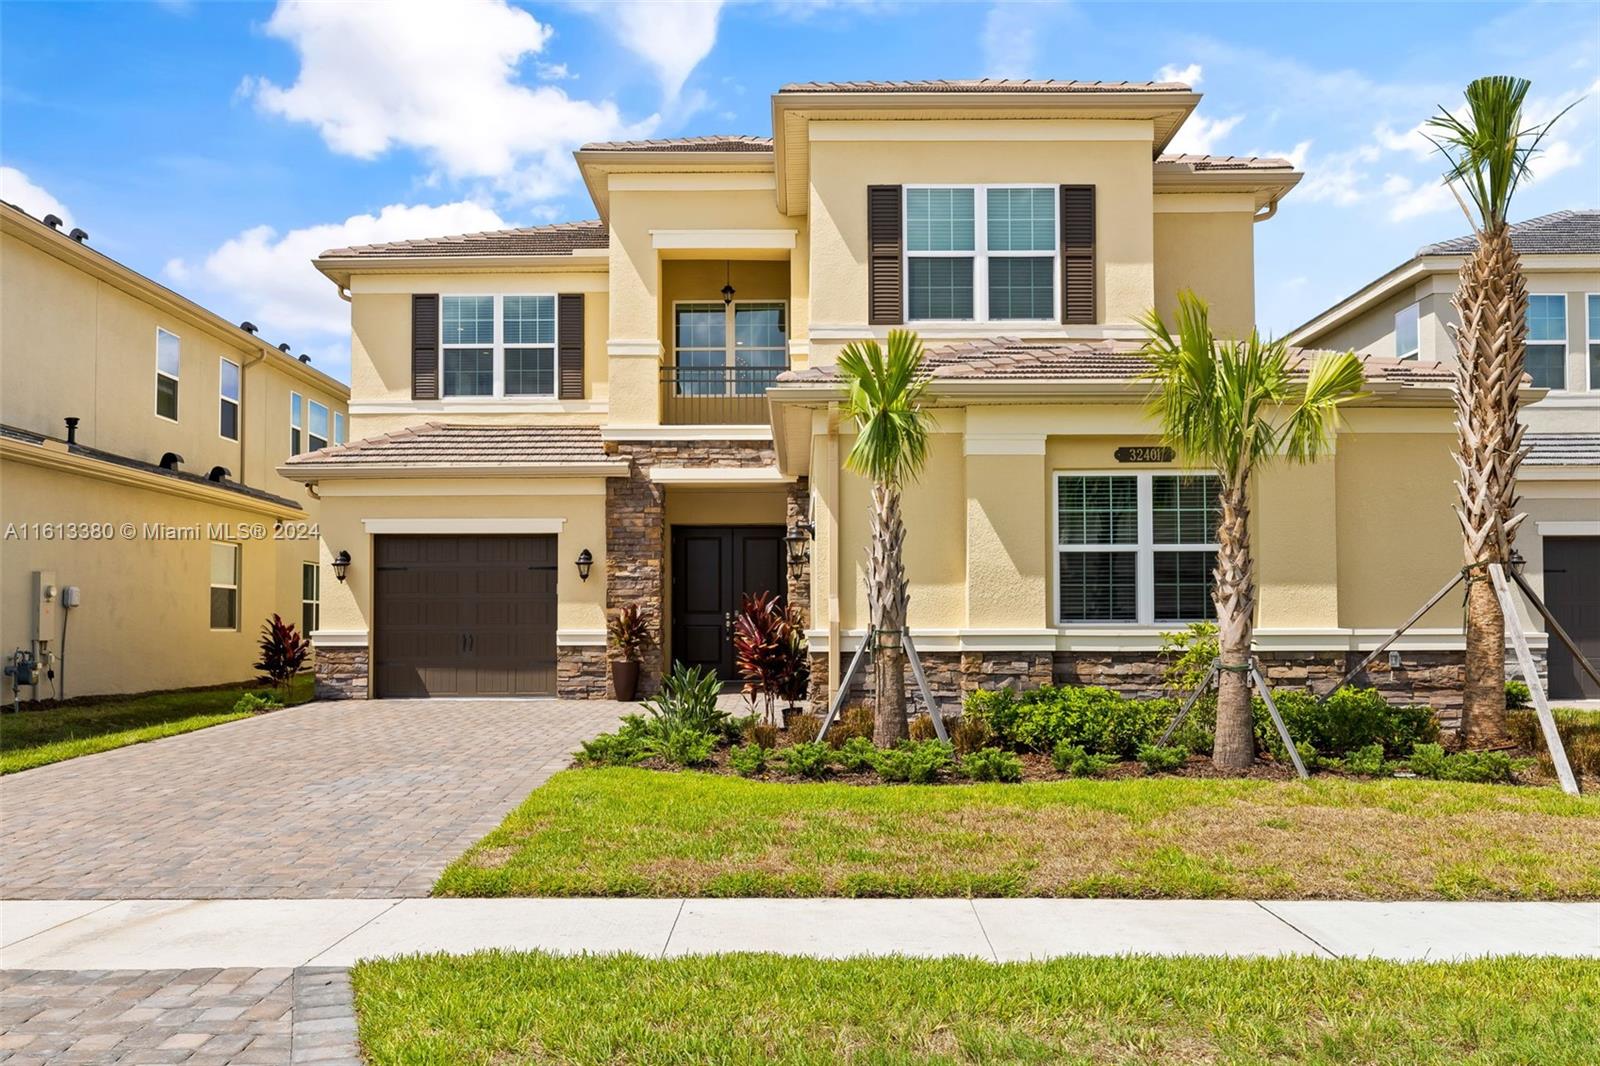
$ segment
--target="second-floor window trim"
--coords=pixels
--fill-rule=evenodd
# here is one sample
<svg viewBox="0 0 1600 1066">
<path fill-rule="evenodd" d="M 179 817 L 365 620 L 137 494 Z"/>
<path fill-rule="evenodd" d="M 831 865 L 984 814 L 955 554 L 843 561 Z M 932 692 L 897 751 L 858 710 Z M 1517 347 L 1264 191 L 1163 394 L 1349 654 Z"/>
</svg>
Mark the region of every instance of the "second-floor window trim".
<svg viewBox="0 0 1600 1066">
<path fill-rule="evenodd" d="M 1396 312 L 1394 320 L 1395 332 L 1395 357 L 1400 360 L 1415 359 L 1420 355 L 1420 304 L 1414 302 Z"/>
<path fill-rule="evenodd" d="M 219 361 L 219 434 L 223 439 L 239 441 L 239 416 L 241 389 L 240 364 L 222 357 Z"/>
<path fill-rule="evenodd" d="M 290 455 L 299 455 L 303 450 L 303 398 L 299 393 L 291 392 L 290 397 Z"/>
<path fill-rule="evenodd" d="M 440 296 L 440 394 L 442 399 L 553 399 L 557 396 L 558 373 L 556 348 L 558 301 L 555 294 L 461 295 L 448 294 Z"/>
<path fill-rule="evenodd" d="M 1587 346 L 1587 386 L 1589 390 L 1600 390 L 1600 293 L 1588 293 L 1586 298 Z"/>
<path fill-rule="evenodd" d="M 1061 313 L 1059 187 L 1033 184 L 980 184 L 976 185 L 908 185 L 903 188 L 904 303 L 907 322 L 991 324 L 1021 322 L 1059 322 Z"/>
<path fill-rule="evenodd" d="M 333 445 L 344 445 L 347 441 L 346 420 L 346 414 L 336 411 L 333 414 Z"/>
<path fill-rule="evenodd" d="M 673 308 L 673 357 L 676 393 L 685 396 L 762 396 L 788 366 L 787 329 L 787 300 L 751 300 L 674 301 Z"/>
<path fill-rule="evenodd" d="M 179 380 L 181 371 L 181 337 L 170 331 L 158 326 L 156 333 L 155 413 L 158 417 L 174 422 L 178 421 Z"/>
<path fill-rule="evenodd" d="M 309 451 L 314 451 L 329 447 L 329 408 L 325 405 L 313 400 L 308 402 L 307 434 Z"/>
<path fill-rule="evenodd" d="M 1526 368 L 1535 386 L 1556 391 L 1564 391 L 1567 387 L 1567 302 L 1565 293 L 1530 293 L 1528 297 L 1527 323 Z"/>
</svg>

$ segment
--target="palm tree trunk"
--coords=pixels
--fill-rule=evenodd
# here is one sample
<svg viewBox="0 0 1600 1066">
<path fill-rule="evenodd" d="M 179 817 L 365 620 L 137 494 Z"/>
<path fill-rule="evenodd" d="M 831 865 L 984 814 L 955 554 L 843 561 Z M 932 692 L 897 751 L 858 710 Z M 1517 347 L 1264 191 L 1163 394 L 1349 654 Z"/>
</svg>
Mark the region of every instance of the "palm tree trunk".
<svg viewBox="0 0 1600 1066">
<path fill-rule="evenodd" d="M 1458 500 L 1456 510 L 1464 535 L 1464 560 L 1469 568 L 1464 685 L 1461 738 L 1468 747 L 1496 746 L 1506 741 L 1504 682 L 1505 624 L 1486 569 L 1488 563 L 1506 561 L 1516 529 L 1526 515 L 1516 513 L 1516 471 L 1527 451 L 1522 444 L 1518 391 L 1525 368 L 1527 288 L 1505 223 L 1480 236 L 1475 251 L 1463 265 L 1454 302 L 1461 324 L 1453 327 L 1458 354 L 1456 373 Z"/>
<path fill-rule="evenodd" d="M 1219 653 L 1223 669 L 1219 672 L 1217 709 L 1213 762 L 1218 768 L 1231 770 L 1246 769 L 1254 762 L 1255 752 L 1249 669 L 1251 658 L 1254 596 L 1253 567 L 1249 545 L 1247 487 L 1248 471 L 1232 477 L 1221 489 L 1214 597 L 1219 633 Z"/>
<path fill-rule="evenodd" d="M 874 653 L 875 681 L 874 743 L 884 747 L 908 737 L 902 637 L 906 616 L 908 594 L 903 558 L 904 527 L 900 510 L 899 488 L 883 483 L 874 483 L 872 490 L 872 523 L 867 576 L 870 616 L 878 634 L 878 643 Z"/>
</svg>

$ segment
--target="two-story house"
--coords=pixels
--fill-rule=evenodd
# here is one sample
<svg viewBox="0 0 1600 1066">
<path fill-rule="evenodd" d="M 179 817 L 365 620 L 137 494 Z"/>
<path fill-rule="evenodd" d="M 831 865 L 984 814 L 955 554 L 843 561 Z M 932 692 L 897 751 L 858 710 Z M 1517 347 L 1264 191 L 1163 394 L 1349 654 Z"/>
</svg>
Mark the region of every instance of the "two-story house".
<svg viewBox="0 0 1600 1066">
<path fill-rule="evenodd" d="M 909 326 L 928 344 L 937 429 L 926 473 L 905 495 L 911 627 L 934 687 L 945 699 L 978 685 L 1082 679 L 1145 690 L 1158 686 L 1159 635 L 1208 616 L 1215 515 L 1210 478 L 1181 469 L 1159 447 L 1147 409 L 1138 317 L 1152 307 L 1169 314 L 1185 286 L 1210 300 L 1219 330 L 1243 334 L 1255 321 L 1253 234 L 1301 178 L 1285 160 L 1166 155 L 1165 149 L 1200 97 L 1183 84 L 1034 81 L 790 84 L 772 96 L 772 134 L 586 145 L 575 154 L 598 220 L 331 250 L 315 262 L 352 303 L 352 443 L 284 464 L 320 494 L 325 558 L 348 554 L 348 580 L 324 594 L 318 665 L 321 691 L 341 695 L 603 695 L 606 613 L 631 602 L 647 607 L 653 635 L 644 666 L 646 692 L 674 659 L 732 674 L 728 620 L 746 591 L 778 590 L 809 613 L 814 700 L 826 699 L 866 630 L 867 485 L 842 465 L 852 439 L 834 363 L 845 343 Z M 1281 682 L 1330 677 L 1385 635 L 1456 568 L 1448 373 L 1435 365 L 1369 359 L 1372 396 L 1351 411 L 1334 457 L 1314 467 L 1274 469 L 1259 480 L 1253 535 L 1260 559 L 1260 643 Z M 1448 704 L 1462 651 L 1458 617 L 1441 608 L 1373 678 Z"/>
<path fill-rule="evenodd" d="M 1526 561 L 1524 573 L 1558 620 L 1591 659 L 1600 659 L 1600 210 L 1563 210 L 1512 225 L 1511 232 L 1528 288 L 1527 373 L 1544 398 L 1522 409 L 1528 455 L 1518 475 L 1521 506 L 1528 514 L 1515 545 Z M 1350 348 L 1364 354 L 1410 361 L 1455 363 L 1456 352 L 1450 328 L 1460 322 L 1452 303 L 1461 266 L 1476 244 L 1472 236 L 1463 236 L 1427 245 L 1410 259 L 1317 315 L 1290 334 L 1294 343 L 1323 348 Z M 1546 665 L 1551 695 L 1563 698 L 1600 698 L 1600 693 L 1559 641 L 1552 641 Z M 1529 627 L 1543 631 L 1542 617 L 1526 618 Z"/>
<path fill-rule="evenodd" d="M 304 485 L 278 475 L 277 465 L 292 455 L 346 440 L 348 387 L 244 327 L 233 324 L 95 249 L 83 231 L 61 232 L 58 219 L 39 220 L 6 203 L 0 206 L 0 603 L 0 654 L 48 655 L 50 675 L 16 693 L 7 679 L 5 700 L 141 691 L 237 682 L 254 676 L 259 627 L 274 612 L 308 630 L 316 628 L 324 572 L 319 564 L 313 498 Z"/>
</svg>

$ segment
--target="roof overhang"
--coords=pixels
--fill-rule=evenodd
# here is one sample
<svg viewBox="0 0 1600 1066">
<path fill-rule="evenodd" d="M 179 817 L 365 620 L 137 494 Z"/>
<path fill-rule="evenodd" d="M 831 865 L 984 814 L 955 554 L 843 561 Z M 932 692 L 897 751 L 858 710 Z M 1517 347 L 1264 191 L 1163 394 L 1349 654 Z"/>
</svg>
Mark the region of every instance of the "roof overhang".
<svg viewBox="0 0 1600 1066">
<path fill-rule="evenodd" d="M 606 271 L 609 267 L 609 252 L 605 249 L 584 249 L 561 255 L 450 255 L 428 256 L 402 255 L 374 255 L 339 257 L 318 257 L 311 263 L 342 290 L 350 289 L 352 275 L 356 273 L 369 274 L 465 273 L 504 272 L 530 273 L 574 271 Z"/>
<path fill-rule="evenodd" d="M 565 464 L 517 464 L 483 465 L 448 463 L 381 464 L 365 463 L 283 464 L 276 469 L 280 475 L 295 482 L 313 484 L 325 480 L 363 479 L 449 478 L 568 478 L 627 477 L 630 471 L 628 462 L 621 461 Z"/>
<path fill-rule="evenodd" d="M 770 151 L 710 151 L 702 149 L 656 150 L 580 149 L 573 153 L 586 187 L 601 219 L 609 222 L 609 176 L 614 173 L 772 173 L 774 166 L 774 153 Z"/>
<path fill-rule="evenodd" d="M 1240 168 L 1211 170 L 1195 168 L 1184 164 L 1158 161 L 1153 168 L 1153 193 L 1160 194 L 1242 193 L 1252 195 L 1257 211 L 1276 203 L 1302 180 L 1303 174 L 1292 169 Z"/>
</svg>

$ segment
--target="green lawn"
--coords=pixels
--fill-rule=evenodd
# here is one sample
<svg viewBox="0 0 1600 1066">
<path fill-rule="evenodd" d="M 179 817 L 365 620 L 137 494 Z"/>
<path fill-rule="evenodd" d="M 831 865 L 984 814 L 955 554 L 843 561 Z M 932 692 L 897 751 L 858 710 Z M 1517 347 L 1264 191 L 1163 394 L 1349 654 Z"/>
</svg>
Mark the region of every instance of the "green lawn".
<svg viewBox="0 0 1600 1066">
<path fill-rule="evenodd" d="M 113 697 L 49 709 L 0 715 L 0 774 L 7 774 L 77 757 L 191 731 L 246 717 L 231 710 L 244 692 L 264 693 L 270 691 L 252 683 L 233 687 L 148 694 L 135 697 Z M 297 678 L 284 702 L 294 705 L 312 699 L 313 678 L 308 673 Z"/>
<path fill-rule="evenodd" d="M 1559 1066 L 1593 1063 L 1600 1040 L 1600 962 L 1550 959 L 1504 959 L 1455 964 L 1415 964 L 1298 958 L 1278 960 L 1083 958 L 999 965 L 968 960 L 883 959 L 834 961 L 744 954 L 659 961 L 635 956 L 569 957 L 495 952 L 463 957 L 433 955 L 359 964 L 353 974 L 362 1045 L 372 1066 L 511 1066 L 515 1064 L 704 1064 L 1118 1063 L 1489 1064 Z"/>
<path fill-rule="evenodd" d="M 1000 785 L 872 786 L 754 782 L 728 776 L 629 769 L 585 770 L 558 773 L 440 876 L 434 894 L 456 896 L 1037 896 L 1409 899 L 1563 899 L 1600 897 L 1600 800 L 1545 789 L 1407 780 L 1316 779 L 1310 782 L 1160 778 Z"/>
</svg>

